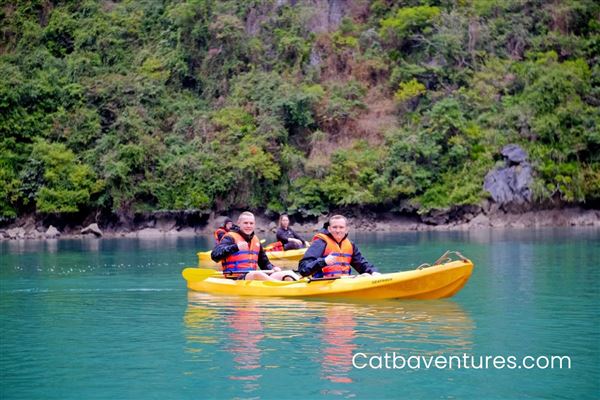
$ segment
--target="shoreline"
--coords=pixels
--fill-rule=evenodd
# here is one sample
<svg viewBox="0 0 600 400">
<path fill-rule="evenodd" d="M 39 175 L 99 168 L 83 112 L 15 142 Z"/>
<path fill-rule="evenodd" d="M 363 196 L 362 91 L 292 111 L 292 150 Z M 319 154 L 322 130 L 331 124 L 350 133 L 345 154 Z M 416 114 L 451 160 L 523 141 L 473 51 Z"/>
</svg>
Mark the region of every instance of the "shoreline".
<svg viewBox="0 0 600 400">
<path fill-rule="evenodd" d="M 568 208 L 515 212 L 506 212 L 498 209 L 491 211 L 468 212 L 473 210 L 466 208 L 431 217 L 425 223 L 419 215 L 399 215 L 387 212 L 367 215 L 361 213 L 348 217 L 351 232 L 400 232 L 423 231 L 460 231 L 484 229 L 562 227 L 600 227 L 600 210 L 577 207 Z M 42 221 L 37 221 L 31 216 L 19 220 L 11 226 L 0 229 L 0 241 L 51 239 L 55 238 L 72 239 L 88 237 L 125 238 L 195 237 L 211 235 L 224 217 L 211 215 L 202 223 L 191 226 L 179 223 L 173 214 L 163 213 L 154 219 L 132 227 L 110 226 L 103 228 L 97 224 L 91 229 L 82 225 L 66 226 L 61 231 L 53 226 L 44 226 Z M 320 229 L 328 218 L 324 216 L 303 223 L 297 222 L 290 225 L 293 229 L 304 236 L 310 235 Z M 275 234 L 276 222 L 262 214 L 256 213 L 256 232 L 262 236 L 267 233 Z"/>
</svg>

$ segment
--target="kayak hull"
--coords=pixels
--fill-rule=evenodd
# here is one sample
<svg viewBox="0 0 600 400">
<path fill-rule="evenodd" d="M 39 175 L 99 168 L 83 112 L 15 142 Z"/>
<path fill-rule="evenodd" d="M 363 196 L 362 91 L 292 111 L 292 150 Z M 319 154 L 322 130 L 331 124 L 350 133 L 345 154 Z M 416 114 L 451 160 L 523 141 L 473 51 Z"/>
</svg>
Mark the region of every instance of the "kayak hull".
<svg viewBox="0 0 600 400">
<path fill-rule="evenodd" d="M 221 277 L 207 277 L 201 274 L 197 268 L 186 268 L 182 273 L 187 282 L 188 289 L 195 291 L 228 295 L 253 296 L 341 298 L 368 299 L 439 299 L 453 296 L 464 286 L 472 274 L 473 266 L 472 262 L 468 260 L 460 260 L 416 270 L 384 274 L 376 276 L 362 276 L 332 280 L 311 281 L 304 279 L 296 282 L 250 281 L 225 279 Z"/>
<path fill-rule="evenodd" d="M 302 258 L 307 249 L 303 247 L 303 249 L 290 250 L 284 251 L 274 251 L 266 252 L 266 254 L 269 259 L 274 265 L 281 266 L 291 267 L 296 265 Z M 197 254 L 199 262 L 199 266 L 204 267 L 213 267 L 219 265 L 210 258 L 211 251 L 206 251 L 202 252 L 198 252 Z"/>
</svg>

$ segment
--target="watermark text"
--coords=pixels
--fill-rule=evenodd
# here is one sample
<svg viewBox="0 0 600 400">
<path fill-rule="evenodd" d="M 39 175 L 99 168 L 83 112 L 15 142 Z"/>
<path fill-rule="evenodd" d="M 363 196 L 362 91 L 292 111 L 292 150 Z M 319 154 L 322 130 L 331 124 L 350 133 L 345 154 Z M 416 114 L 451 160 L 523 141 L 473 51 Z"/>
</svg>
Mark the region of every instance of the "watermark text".
<svg viewBox="0 0 600 400">
<path fill-rule="evenodd" d="M 395 352 L 370 355 L 358 352 L 352 356 L 352 366 L 357 369 L 423 369 L 523 369 L 527 370 L 534 369 L 571 369 L 571 357 L 564 355 L 554 355 L 526 356 L 520 357 L 512 355 L 507 356 L 495 355 L 483 355 L 479 356 L 466 354 L 458 355 L 448 355 L 424 356 L 416 355 L 406 356 Z"/>
</svg>

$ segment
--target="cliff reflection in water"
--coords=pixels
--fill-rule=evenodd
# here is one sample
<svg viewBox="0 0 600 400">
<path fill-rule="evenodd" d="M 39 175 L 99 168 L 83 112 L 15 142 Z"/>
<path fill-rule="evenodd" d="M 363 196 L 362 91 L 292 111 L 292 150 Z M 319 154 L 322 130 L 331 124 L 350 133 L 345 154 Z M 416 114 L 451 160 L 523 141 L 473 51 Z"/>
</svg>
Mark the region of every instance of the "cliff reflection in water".
<svg viewBox="0 0 600 400">
<path fill-rule="evenodd" d="M 278 371 L 304 381 L 325 380 L 332 384 L 349 385 L 360 371 L 352 368 L 352 356 L 358 352 L 369 354 L 392 352 L 404 355 L 458 354 L 472 351 L 473 322 L 465 311 L 456 303 L 450 300 L 428 301 L 370 301 L 338 302 L 297 299 L 229 297 L 189 292 L 187 310 L 184 319 L 187 343 L 186 350 L 188 360 L 198 362 L 187 374 L 192 375 L 209 372 L 233 381 L 241 381 L 244 393 L 251 393 L 271 379 L 279 379 Z M 349 395 L 347 390 L 337 394 Z"/>
</svg>

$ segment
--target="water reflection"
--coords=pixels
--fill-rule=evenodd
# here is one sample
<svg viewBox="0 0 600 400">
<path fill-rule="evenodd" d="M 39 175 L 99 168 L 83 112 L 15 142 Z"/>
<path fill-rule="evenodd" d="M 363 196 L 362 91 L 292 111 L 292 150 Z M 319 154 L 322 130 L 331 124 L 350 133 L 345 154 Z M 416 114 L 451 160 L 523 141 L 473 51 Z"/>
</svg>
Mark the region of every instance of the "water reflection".
<svg viewBox="0 0 600 400">
<path fill-rule="evenodd" d="M 46 243 L 46 251 L 49 253 L 57 253 L 58 249 L 58 239 L 53 238 L 51 239 L 47 239 L 45 243 Z"/>
<path fill-rule="evenodd" d="M 460 305 L 450 300 L 430 301 L 370 301 L 338 302 L 297 299 L 228 297 L 189 292 L 187 309 L 184 318 L 187 345 L 186 350 L 188 359 L 203 363 L 197 373 L 209 368 L 213 374 L 227 380 L 240 382 L 240 389 L 247 394 L 254 393 L 269 382 L 269 370 L 285 369 L 288 376 L 315 381 L 327 381 L 327 394 L 353 396 L 349 391 L 361 371 L 352 368 L 352 356 L 358 352 L 370 354 L 393 352 L 405 355 L 426 355 L 469 353 L 473 351 L 473 321 Z"/>
<path fill-rule="evenodd" d="M 97 238 L 93 237 L 95 238 L 86 238 L 82 239 L 82 246 L 87 252 L 94 253 L 98 253 L 100 250 L 101 239 Z"/>
<path fill-rule="evenodd" d="M 7 248 L 8 246 L 8 254 L 12 253 L 13 254 L 21 254 L 23 253 L 25 249 L 25 245 L 30 242 L 34 242 L 35 241 L 17 240 L 11 240 L 6 242 L 5 241 Z"/>
<path fill-rule="evenodd" d="M 184 323 L 186 327 L 190 329 L 187 336 L 187 339 L 190 344 L 213 344 L 218 342 L 216 336 L 208 336 L 207 333 L 214 332 L 215 328 L 215 322 L 218 312 L 213 308 L 204 306 L 202 303 L 197 304 L 190 301 L 188 308 L 184 316 Z M 194 352 L 191 346 L 187 350 Z M 198 357 L 192 357 L 196 359 Z"/>
<path fill-rule="evenodd" d="M 327 308 L 322 324 L 323 329 L 321 342 L 324 346 L 323 350 L 322 369 L 322 378 L 335 383 L 351 383 L 352 379 L 349 376 L 352 366 L 348 361 L 352 359 L 353 354 L 356 347 L 354 341 L 356 334 L 355 308 L 342 305 L 333 305 Z"/>
<path fill-rule="evenodd" d="M 242 392 L 251 393 L 260 388 L 259 381 L 262 376 L 260 370 L 262 366 L 261 361 L 262 348 L 260 342 L 264 338 L 262 317 L 263 309 L 255 302 L 251 300 L 212 296 L 198 293 L 190 293 L 188 308 L 183 321 L 188 329 L 187 339 L 188 343 L 187 351 L 191 354 L 194 361 L 202 361 L 210 364 L 215 373 L 233 381 L 240 381 Z M 220 366 L 215 364 L 216 359 L 223 350 L 231 355 L 232 367 L 228 368 L 224 359 Z M 212 344 L 218 346 L 209 350 L 202 347 Z"/>
<path fill-rule="evenodd" d="M 234 364 L 234 368 L 228 376 L 229 379 L 234 380 L 243 381 L 242 385 L 244 392 L 252 392 L 260 388 L 258 381 L 262 376 L 260 369 L 261 367 L 261 354 L 262 350 L 260 343 L 264 337 L 261 317 L 262 309 L 255 304 L 247 304 L 239 306 L 234 306 L 231 314 L 226 317 L 227 324 L 230 330 L 228 337 L 229 344 L 228 349 L 232 353 Z"/>
</svg>

